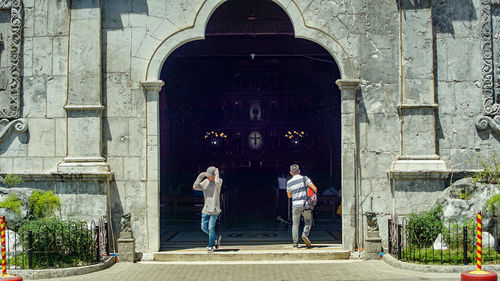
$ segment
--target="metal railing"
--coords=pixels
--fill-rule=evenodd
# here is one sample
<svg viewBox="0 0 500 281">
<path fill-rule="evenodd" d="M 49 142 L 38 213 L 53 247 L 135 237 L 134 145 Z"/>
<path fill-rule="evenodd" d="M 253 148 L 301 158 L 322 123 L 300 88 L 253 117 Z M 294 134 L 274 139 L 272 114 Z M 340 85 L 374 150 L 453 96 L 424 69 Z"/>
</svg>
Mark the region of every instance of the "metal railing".
<svg viewBox="0 0 500 281">
<path fill-rule="evenodd" d="M 49 225 L 41 226 L 37 229 L 33 229 L 18 233 L 10 232 L 6 232 L 7 264 L 8 268 L 15 269 L 57 268 L 88 265 L 100 262 L 102 258 L 109 255 L 108 224 L 103 218 L 97 221 L 93 221 L 89 223 L 83 222 L 63 222 Z"/>
<path fill-rule="evenodd" d="M 405 218 L 394 217 L 388 220 L 388 252 L 399 260 L 416 263 L 429 264 L 438 264 L 461 265 L 475 264 L 477 256 L 477 226 L 475 223 L 461 224 L 456 221 L 447 221 L 434 228 L 427 228 L 417 225 L 410 225 Z M 496 264 L 500 263 L 500 249 L 494 241 L 498 236 L 498 223 L 496 223 L 494 228 L 489 228 L 490 235 L 485 237 L 483 233 L 482 245 L 482 260 L 483 264 Z"/>
</svg>

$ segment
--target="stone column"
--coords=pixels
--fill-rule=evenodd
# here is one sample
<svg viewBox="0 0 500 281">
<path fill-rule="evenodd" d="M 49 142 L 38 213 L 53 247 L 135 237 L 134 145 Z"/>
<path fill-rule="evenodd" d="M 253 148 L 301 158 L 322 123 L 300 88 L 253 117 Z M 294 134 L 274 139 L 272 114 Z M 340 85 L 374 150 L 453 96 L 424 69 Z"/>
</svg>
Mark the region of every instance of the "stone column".
<svg viewBox="0 0 500 281">
<path fill-rule="evenodd" d="M 438 154 L 436 143 L 436 131 L 435 124 L 437 107 L 434 88 L 434 56 L 431 0 L 414 1 L 410 0 L 399 0 L 400 16 L 400 70 L 401 74 L 400 89 L 400 103 L 399 108 L 401 124 L 401 142 L 400 155 L 393 163 L 391 170 L 394 175 L 408 174 L 413 173 L 411 177 L 415 177 L 415 172 L 426 172 L 447 173 L 446 164 Z"/>
<path fill-rule="evenodd" d="M 147 213 L 147 235 L 148 239 L 147 248 L 147 252 L 155 252 L 159 250 L 160 244 L 160 217 L 159 194 L 160 190 L 159 185 L 159 158 L 159 149 L 158 145 L 159 141 L 159 92 L 164 84 L 164 82 L 160 80 L 153 81 L 141 81 L 141 85 L 144 87 L 146 97 L 147 139 L 147 149 L 146 153 L 147 161 L 146 175 L 147 183 L 146 187 Z"/>
<path fill-rule="evenodd" d="M 70 13 L 70 27 L 68 72 L 68 84 L 67 101 L 65 107 L 67 114 L 67 154 L 57 171 L 71 173 L 101 173 L 109 171 L 108 166 L 102 154 L 102 112 L 104 108 L 102 102 L 101 24 L 101 0 L 80 0 L 71 2 Z"/>
<path fill-rule="evenodd" d="M 358 176 L 357 155 L 357 133 L 355 99 L 356 90 L 359 86 L 361 81 L 358 79 L 342 79 L 335 81 L 341 91 L 342 152 L 341 175 L 342 173 L 342 193 L 341 197 L 342 203 L 342 240 L 343 248 L 350 251 L 359 245 L 359 219 L 358 196 L 358 186 L 359 180 Z"/>
</svg>

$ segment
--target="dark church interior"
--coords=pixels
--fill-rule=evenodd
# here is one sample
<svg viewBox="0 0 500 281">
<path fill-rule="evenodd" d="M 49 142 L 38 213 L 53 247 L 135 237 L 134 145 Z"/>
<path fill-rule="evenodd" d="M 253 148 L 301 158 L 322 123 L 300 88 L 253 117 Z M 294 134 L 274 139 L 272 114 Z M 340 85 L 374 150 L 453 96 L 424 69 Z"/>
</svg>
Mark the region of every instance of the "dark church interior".
<svg viewBox="0 0 500 281">
<path fill-rule="evenodd" d="M 203 194 L 191 189 L 197 175 L 211 165 L 218 167 L 224 181 L 221 196 L 221 210 L 218 231 L 228 236 L 225 242 L 240 243 L 286 243 L 290 241 L 291 218 L 285 191 L 279 189 L 278 177 L 290 178 L 289 166 L 294 163 L 300 164 L 302 174 L 309 176 L 318 188 L 320 200 L 314 212 L 314 225 L 311 238 L 327 243 L 341 242 L 341 217 L 335 213 L 340 203 L 341 175 L 340 159 L 341 155 L 340 93 L 334 82 L 341 77 L 333 57 L 317 43 L 294 37 L 292 24 L 282 9 L 270 1 L 255 2 L 246 0 L 233 0 L 225 3 L 213 14 L 207 26 L 205 39 L 184 44 L 169 56 L 163 66 L 162 79 L 166 83 L 160 95 L 161 188 L 160 197 L 161 210 L 162 248 L 183 245 L 187 246 L 206 243 L 206 238 L 199 228 Z"/>
</svg>

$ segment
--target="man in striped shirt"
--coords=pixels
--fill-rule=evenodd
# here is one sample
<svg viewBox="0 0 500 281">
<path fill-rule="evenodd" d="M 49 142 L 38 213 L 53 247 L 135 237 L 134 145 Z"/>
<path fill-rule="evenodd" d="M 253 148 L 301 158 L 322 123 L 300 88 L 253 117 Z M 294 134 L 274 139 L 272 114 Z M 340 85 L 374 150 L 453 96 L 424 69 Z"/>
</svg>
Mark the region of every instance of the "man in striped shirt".
<svg viewBox="0 0 500 281">
<path fill-rule="evenodd" d="M 308 186 L 317 194 L 317 188 L 308 177 L 301 176 L 299 167 L 296 163 L 290 166 L 290 173 L 292 177 L 287 183 L 287 197 L 292 199 L 292 218 L 293 224 L 292 229 L 293 247 L 298 249 L 300 220 L 303 215 L 305 224 L 303 229 L 302 238 L 307 247 L 311 247 L 311 243 L 308 237 L 309 235 L 312 223 L 312 210 L 304 208 Z"/>
</svg>

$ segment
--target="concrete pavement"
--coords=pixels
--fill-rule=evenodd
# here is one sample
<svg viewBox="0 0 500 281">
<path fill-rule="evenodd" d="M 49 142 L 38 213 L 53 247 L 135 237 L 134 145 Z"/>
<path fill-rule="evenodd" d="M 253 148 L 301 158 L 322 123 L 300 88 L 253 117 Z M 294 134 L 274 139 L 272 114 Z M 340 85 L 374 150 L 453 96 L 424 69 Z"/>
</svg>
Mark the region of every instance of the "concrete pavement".
<svg viewBox="0 0 500 281">
<path fill-rule="evenodd" d="M 107 280 L 111 281 L 154 280 L 235 280 L 239 281 L 250 280 L 303 280 L 307 281 L 326 280 L 392 280 L 397 281 L 424 280 L 460 280 L 460 274 L 454 273 L 426 273 L 403 270 L 393 268 L 382 261 L 336 260 L 338 261 L 295 261 L 273 262 L 268 261 L 258 262 L 253 261 L 241 262 L 157 262 L 122 263 L 115 264 L 110 268 L 102 271 L 84 275 L 53 279 L 44 279 L 54 281 L 84 281 Z"/>
</svg>

